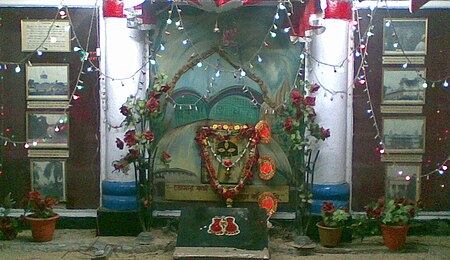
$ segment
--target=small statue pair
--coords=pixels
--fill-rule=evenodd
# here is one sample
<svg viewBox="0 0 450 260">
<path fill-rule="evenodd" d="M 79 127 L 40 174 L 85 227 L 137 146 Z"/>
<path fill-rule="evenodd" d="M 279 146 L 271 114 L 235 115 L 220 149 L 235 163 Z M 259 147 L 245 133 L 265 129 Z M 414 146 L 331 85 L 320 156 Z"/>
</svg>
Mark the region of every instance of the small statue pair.
<svg viewBox="0 0 450 260">
<path fill-rule="evenodd" d="M 219 236 L 224 235 L 231 236 L 238 235 L 240 232 L 238 224 L 236 222 L 235 218 L 232 216 L 216 216 L 212 218 L 212 222 L 209 226 L 208 231 L 209 234 L 214 234 Z"/>
</svg>

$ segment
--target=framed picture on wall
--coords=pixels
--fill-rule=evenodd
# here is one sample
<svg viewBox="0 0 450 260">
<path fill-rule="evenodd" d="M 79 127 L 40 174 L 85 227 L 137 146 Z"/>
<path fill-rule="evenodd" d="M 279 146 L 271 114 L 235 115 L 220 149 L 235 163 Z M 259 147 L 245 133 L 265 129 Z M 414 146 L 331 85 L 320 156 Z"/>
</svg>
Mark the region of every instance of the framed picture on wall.
<svg viewBox="0 0 450 260">
<path fill-rule="evenodd" d="M 411 201 L 418 201 L 420 194 L 420 187 L 421 165 L 420 163 L 408 163 L 394 163 L 386 165 L 386 197 L 390 199 L 401 198 L 405 198 Z"/>
<path fill-rule="evenodd" d="M 26 70 L 26 78 L 27 100 L 69 100 L 69 64 L 34 64 L 31 66 L 27 63 Z"/>
<path fill-rule="evenodd" d="M 30 148 L 68 148 L 69 124 L 68 119 L 68 115 L 63 112 L 42 112 L 28 111 L 26 119 L 26 141 L 30 144 Z"/>
<path fill-rule="evenodd" d="M 65 20 L 38 20 L 28 19 L 21 21 L 21 45 L 23 52 L 34 52 L 38 50 L 46 52 L 71 52 L 70 36 L 71 30 L 70 22 Z"/>
<path fill-rule="evenodd" d="M 427 51 L 427 36 L 428 22 L 427 18 L 412 18 L 414 19 L 406 18 L 384 18 L 383 43 L 383 55 L 426 55 Z"/>
<path fill-rule="evenodd" d="M 60 201 L 66 201 L 66 177 L 66 159 L 31 159 L 30 164 L 32 191 L 41 191 L 42 197 L 51 196 Z"/>
<path fill-rule="evenodd" d="M 410 69 L 388 68 L 383 68 L 382 104 L 425 104 L 425 88 L 422 87 L 425 82 L 425 68 Z"/>
<path fill-rule="evenodd" d="M 383 120 L 383 129 L 384 143 L 386 152 L 395 153 L 423 153 L 425 148 L 425 117 L 384 117 Z"/>
</svg>

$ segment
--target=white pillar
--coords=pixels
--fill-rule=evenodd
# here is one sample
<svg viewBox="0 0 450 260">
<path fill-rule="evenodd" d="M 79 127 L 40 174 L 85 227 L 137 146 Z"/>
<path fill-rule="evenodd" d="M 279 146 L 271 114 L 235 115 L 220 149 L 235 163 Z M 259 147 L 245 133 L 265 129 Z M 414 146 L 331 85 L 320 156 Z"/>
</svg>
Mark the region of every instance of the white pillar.
<svg viewBox="0 0 450 260">
<path fill-rule="evenodd" d="M 128 175 L 114 170 L 113 162 L 121 158 L 128 151 L 118 149 L 115 142 L 116 138 L 123 139 L 125 130 L 121 128 L 116 129 L 110 126 L 119 126 L 125 117 L 119 112 L 122 105 L 130 95 L 142 95 L 145 90 L 145 75 L 141 72 L 147 70 L 146 63 L 146 48 L 145 43 L 146 31 L 141 31 L 127 28 L 127 22 L 126 18 L 111 17 L 105 17 L 103 21 L 102 36 L 101 71 L 105 74 L 100 76 L 102 78 L 101 83 L 101 107 L 102 111 L 101 122 L 102 125 L 100 134 L 102 143 L 100 154 L 101 154 L 102 192 L 102 206 L 109 208 L 120 210 L 124 210 L 135 208 L 135 194 L 134 173 L 130 171 Z"/>
<path fill-rule="evenodd" d="M 315 177 L 315 183 L 320 184 L 340 184 L 345 182 L 346 162 L 347 118 L 347 113 L 348 63 L 346 60 L 348 56 L 348 22 L 343 20 L 331 19 L 326 19 L 324 23 L 326 28 L 325 32 L 313 38 L 310 51 L 312 56 L 318 61 L 313 61 L 311 65 L 312 69 L 309 73 L 309 80 L 313 83 L 317 83 L 323 86 L 317 93 L 316 111 L 318 115 L 317 122 L 325 128 L 330 128 L 331 136 L 322 143 L 320 147 L 320 156 L 316 166 Z M 342 67 L 334 67 L 319 63 L 331 64 L 335 65 L 343 62 Z"/>
<path fill-rule="evenodd" d="M 349 32 L 350 26 L 348 21 L 340 19 L 324 19 L 325 32 L 314 37 L 310 45 L 310 52 L 312 57 L 309 61 L 308 76 L 308 80 L 312 83 L 317 83 L 322 86 L 316 95 L 317 99 L 316 105 L 317 121 L 322 127 L 330 129 L 331 136 L 325 141 L 320 143 L 320 154 L 315 167 L 313 194 L 314 199 L 313 212 L 320 212 L 321 203 L 326 200 L 334 202 L 336 206 L 348 205 L 349 191 L 349 186 L 346 182 L 347 168 L 348 166 L 347 157 L 351 155 L 351 150 L 348 154 L 348 132 L 353 130 L 348 128 L 348 121 L 353 119 L 348 112 L 348 103 L 353 101 L 348 96 L 349 86 L 349 67 L 348 61 L 349 49 Z"/>
</svg>

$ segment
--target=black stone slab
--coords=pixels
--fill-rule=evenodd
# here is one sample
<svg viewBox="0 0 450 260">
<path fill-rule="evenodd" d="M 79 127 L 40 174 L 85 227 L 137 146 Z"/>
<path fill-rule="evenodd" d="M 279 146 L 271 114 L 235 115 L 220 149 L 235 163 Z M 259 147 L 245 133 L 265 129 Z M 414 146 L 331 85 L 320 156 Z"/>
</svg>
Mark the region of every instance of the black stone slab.
<svg viewBox="0 0 450 260">
<path fill-rule="evenodd" d="M 138 217 L 137 212 L 133 211 L 115 211 L 103 208 L 99 208 L 97 211 L 97 235 L 102 236 L 137 236 L 141 231 Z"/>
<path fill-rule="evenodd" d="M 183 208 L 181 212 L 180 224 L 177 241 L 177 247 L 222 247 L 243 249 L 250 250 L 262 250 L 268 247 L 268 231 L 265 211 L 259 208 L 229 208 L 207 207 L 197 206 Z M 209 234 L 207 229 L 215 216 L 231 216 L 235 218 L 240 230 L 239 234 L 233 236 Z"/>
</svg>

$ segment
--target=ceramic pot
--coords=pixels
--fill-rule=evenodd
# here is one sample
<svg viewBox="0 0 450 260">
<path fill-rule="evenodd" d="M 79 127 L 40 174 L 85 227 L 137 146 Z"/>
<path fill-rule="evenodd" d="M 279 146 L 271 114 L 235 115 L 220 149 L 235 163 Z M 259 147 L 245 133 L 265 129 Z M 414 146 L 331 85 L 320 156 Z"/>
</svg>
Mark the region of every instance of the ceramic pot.
<svg viewBox="0 0 450 260">
<path fill-rule="evenodd" d="M 49 241 L 53 239 L 53 235 L 56 227 L 56 223 L 59 217 L 59 215 L 55 215 L 55 216 L 48 218 L 34 218 L 30 216 L 27 216 L 26 219 L 30 225 L 31 230 L 33 239 L 38 242 L 42 242 Z"/>
<path fill-rule="evenodd" d="M 336 227 L 336 228 L 324 226 L 323 222 L 320 222 L 315 225 L 317 226 L 319 231 L 320 243 L 322 246 L 329 247 L 334 247 L 338 246 L 341 240 L 342 235 L 343 227 Z"/>
<path fill-rule="evenodd" d="M 409 231 L 409 226 L 390 226 L 382 224 L 381 223 L 381 228 L 383 240 L 385 245 L 391 250 L 398 250 L 402 249 L 406 240 L 408 229 Z"/>
</svg>

